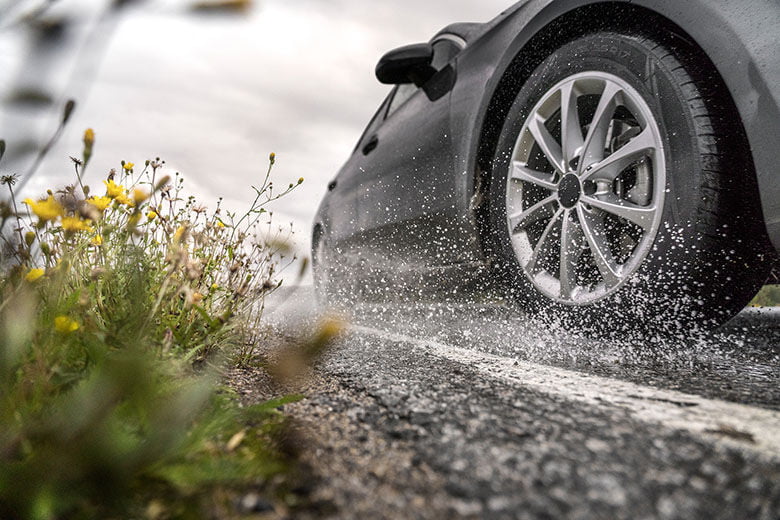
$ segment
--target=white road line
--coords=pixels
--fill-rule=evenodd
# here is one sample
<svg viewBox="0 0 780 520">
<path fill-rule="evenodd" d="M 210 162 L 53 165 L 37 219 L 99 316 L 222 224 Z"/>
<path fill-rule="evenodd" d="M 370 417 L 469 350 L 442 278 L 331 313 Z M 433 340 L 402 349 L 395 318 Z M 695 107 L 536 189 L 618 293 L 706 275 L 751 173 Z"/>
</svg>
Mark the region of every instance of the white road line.
<svg viewBox="0 0 780 520">
<path fill-rule="evenodd" d="M 710 399 L 686 393 L 643 386 L 628 382 L 498 356 L 367 327 L 353 326 L 355 332 L 393 342 L 409 344 L 442 358 L 465 365 L 492 378 L 598 408 L 620 408 L 637 420 L 691 433 L 715 443 L 759 453 L 780 462 L 780 412 L 757 407 Z"/>
</svg>

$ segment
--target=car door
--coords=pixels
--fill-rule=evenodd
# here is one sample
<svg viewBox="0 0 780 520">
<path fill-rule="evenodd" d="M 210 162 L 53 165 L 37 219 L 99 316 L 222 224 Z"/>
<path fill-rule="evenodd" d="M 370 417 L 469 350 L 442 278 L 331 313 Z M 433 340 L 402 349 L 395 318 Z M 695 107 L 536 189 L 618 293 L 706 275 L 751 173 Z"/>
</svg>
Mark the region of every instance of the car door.
<svg viewBox="0 0 780 520">
<path fill-rule="evenodd" d="M 361 255 L 372 264 L 386 259 L 408 263 L 428 263 L 431 258 L 441 258 L 452 249 L 451 231 L 455 200 L 455 176 L 452 170 L 449 87 L 444 95 L 430 95 L 430 90 L 419 89 L 410 83 L 396 86 L 389 99 L 384 121 L 368 132 L 360 146 L 359 161 L 361 171 L 356 193 L 358 231 Z M 444 74 L 455 74 L 450 64 L 463 45 L 460 41 L 442 36 L 433 42 L 434 55 L 432 64 L 439 72 L 431 81 L 439 81 Z"/>
<path fill-rule="evenodd" d="M 364 156 L 363 151 L 366 147 L 378 128 L 383 122 L 387 113 L 387 109 L 392 97 L 388 96 L 382 103 L 369 123 L 347 162 L 343 165 L 338 174 L 328 185 L 328 195 L 325 199 L 327 208 L 324 212 L 329 232 L 329 239 L 342 255 L 354 256 L 359 244 L 360 231 L 358 213 L 358 203 L 357 199 L 364 179 Z"/>
</svg>

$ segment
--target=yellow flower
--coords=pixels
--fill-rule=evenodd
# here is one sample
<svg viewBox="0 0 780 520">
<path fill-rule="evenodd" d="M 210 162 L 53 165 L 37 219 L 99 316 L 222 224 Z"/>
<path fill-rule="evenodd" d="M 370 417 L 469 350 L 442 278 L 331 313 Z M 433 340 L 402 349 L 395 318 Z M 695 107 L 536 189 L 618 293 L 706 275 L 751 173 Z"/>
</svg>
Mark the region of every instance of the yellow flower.
<svg viewBox="0 0 780 520">
<path fill-rule="evenodd" d="M 111 198 L 115 198 L 121 195 L 125 195 L 124 185 L 117 185 L 112 179 L 107 181 L 103 181 L 106 187 L 106 196 Z"/>
<path fill-rule="evenodd" d="M 29 282 L 33 282 L 37 280 L 42 277 L 45 273 L 44 269 L 36 268 L 31 268 L 25 276 L 25 280 Z"/>
<path fill-rule="evenodd" d="M 185 236 L 187 229 L 185 226 L 180 226 L 175 232 L 174 234 L 173 241 L 175 244 L 179 244 L 183 239 Z"/>
<path fill-rule="evenodd" d="M 137 187 L 133 189 L 133 198 L 136 204 L 140 204 L 148 199 L 150 195 L 147 191 L 141 188 Z"/>
<path fill-rule="evenodd" d="M 319 324 L 318 337 L 328 341 L 340 335 L 344 331 L 345 327 L 343 322 L 334 318 L 328 318 Z"/>
<path fill-rule="evenodd" d="M 298 180 L 298 184 L 302 184 L 304 182 L 304 178 L 302 177 L 301 176 Z"/>
<path fill-rule="evenodd" d="M 203 300 L 203 295 L 199 292 L 194 292 L 192 295 L 192 302 L 194 303 L 198 303 Z"/>
<path fill-rule="evenodd" d="M 154 211 L 151 210 L 147 212 L 146 216 L 149 221 L 152 221 L 159 215 Z"/>
<path fill-rule="evenodd" d="M 131 162 L 127 162 L 123 164 L 123 168 L 127 171 L 129 171 L 133 169 L 134 165 L 135 164 Z"/>
<path fill-rule="evenodd" d="M 107 196 L 98 197 L 94 196 L 87 200 L 87 202 L 99 211 L 102 212 L 109 206 L 112 201 L 111 197 Z"/>
<path fill-rule="evenodd" d="M 124 204 L 131 207 L 135 206 L 135 204 L 134 200 L 128 197 L 127 194 L 123 193 L 117 196 L 116 196 L 114 200 L 121 204 Z"/>
<path fill-rule="evenodd" d="M 64 208 L 59 202 L 54 199 L 53 195 L 49 195 L 47 199 L 42 199 L 36 202 L 29 198 L 25 199 L 23 202 L 28 205 L 35 215 L 42 221 L 51 221 L 55 220 L 59 217 L 64 215 Z"/>
<path fill-rule="evenodd" d="M 59 332 L 65 334 L 75 331 L 79 329 L 79 324 L 75 321 L 66 316 L 57 316 L 54 320 L 54 328 Z"/>
<path fill-rule="evenodd" d="M 212 289 L 210 290 L 218 290 L 220 288 L 218 284 L 217 283 L 213 283 L 210 288 Z"/>
<path fill-rule="evenodd" d="M 103 242 L 102 236 L 100 235 L 96 235 L 91 241 L 92 244 L 96 246 L 102 246 Z"/>
<path fill-rule="evenodd" d="M 219 228 L 224 228 L 226 227 L 224 223 L 220 220 L 217 220 L 216 223 L 216 227 Z"/>
<path fill-rule="evenodd" d="M 89 225 L 90 221 L 81 219 L 77 217 L 63 217 L 62 222 L 62 227 L 65 231 L 69 232 L 88 231 L 92 231 L 92 229 Z"/>
<path fill-rule="evenodd" d="M 91 148 L 93 146 L 95 139 L 95 133 L 93 129 L 89 128 L 84 132 L 83 140 L 84 144 L 87 148 Z"/>
</svg>

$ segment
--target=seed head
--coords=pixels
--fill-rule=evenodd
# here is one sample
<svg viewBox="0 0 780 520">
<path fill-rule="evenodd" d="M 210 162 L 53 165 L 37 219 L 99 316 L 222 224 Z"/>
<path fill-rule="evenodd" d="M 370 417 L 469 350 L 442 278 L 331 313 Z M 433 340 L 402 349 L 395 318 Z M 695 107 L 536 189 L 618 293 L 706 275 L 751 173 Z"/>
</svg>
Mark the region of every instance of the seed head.
<svg viewBox="0 0 780 520">
<path fill-rule="evenodd" d="M 0 176 L 0 184 L 4 185 L 13 186 L 15 185 L 19 177 L 18 174 L 9 174 L 11 175 L 6 175 Z"/>
</svg>

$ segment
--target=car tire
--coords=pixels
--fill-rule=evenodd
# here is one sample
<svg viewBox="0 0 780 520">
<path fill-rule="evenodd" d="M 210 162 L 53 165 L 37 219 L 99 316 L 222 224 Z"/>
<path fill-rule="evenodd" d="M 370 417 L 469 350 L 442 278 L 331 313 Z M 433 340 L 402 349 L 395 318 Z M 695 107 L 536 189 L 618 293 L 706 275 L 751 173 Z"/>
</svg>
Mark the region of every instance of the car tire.
<svg viewBox="0 0 780 520">
<path fill-rule="evenodd" d="M 484 241 L 502 285 L 525 310 L 561 319 L 565 326 L 618 332 L 639 327 L 675 331 L 693 326 L 711 328 L 725 322 L 745 306 L 767 278 L 771 254 L 761 216 L 753 167 L 742 129 L 724 89 L 699 57 L 676 45 L 638 36 L 601 32 L 582 37 L 559 48 L 535 69 L 518 93 L 504 121 L 490 168 L 487 191 L 488 205 Z"/>
</svg>

